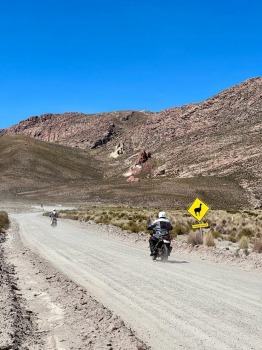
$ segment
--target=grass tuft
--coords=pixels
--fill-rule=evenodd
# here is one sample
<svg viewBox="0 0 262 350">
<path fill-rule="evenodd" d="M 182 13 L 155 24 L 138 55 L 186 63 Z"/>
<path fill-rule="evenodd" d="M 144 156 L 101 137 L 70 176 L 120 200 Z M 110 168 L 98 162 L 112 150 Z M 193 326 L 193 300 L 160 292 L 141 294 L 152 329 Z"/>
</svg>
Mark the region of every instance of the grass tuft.
<svg viewBox="0 0 262 350">
<path fill-rule="evenodd" d="M 10 222 L 9 221 L 8 214 L 4 211 L 0 211 L 0 232 L 4 232 L 9 226 Z"/>
<path fill-rule="evenodd" d="M 207 232 L 206 234 L 205 232 L 204 239 L 204 245 L 210 247 L 215 247 L 215 241 L 213 236 L 211 232 Z"/>
<path fill-rule="evenodd" d="M 242 249 L 247 250 L 249 247 L 249 239 L 247 237 L 243 236 L 242 236 L 240 240 L 238 245 L 240 249 Z"/>
<path fill-rule="evenodd" d="M 262 253 L 262 238 L 256 238 L 254 242 L 254 244 L 253 251 L 258 253 Z"/>
<path fill-rule="evenodd" d="M 203 239 L 200 233 L 198 232 L 193 232 L 191 231 L 188 236 L 187 243 L 194 246 L 196 245 L 200 245 L 203 244 Z"/>
</svg>

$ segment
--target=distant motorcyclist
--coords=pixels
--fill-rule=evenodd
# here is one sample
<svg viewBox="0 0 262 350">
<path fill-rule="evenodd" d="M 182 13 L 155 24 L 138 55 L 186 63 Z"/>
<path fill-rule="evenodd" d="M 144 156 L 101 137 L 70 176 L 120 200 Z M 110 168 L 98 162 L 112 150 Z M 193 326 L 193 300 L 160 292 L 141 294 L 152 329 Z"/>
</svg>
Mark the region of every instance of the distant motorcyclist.
<svg viewBox="0 0 262 350">
<path fill-rule="evenodd" d="M 170 222 L 166 217 L 166 213 L 164 211 L 160 211 L 158 214 L 158 219 L 157 219 L 151 224 L 151 220 L 148 220 L 148 230 L 152 230 L 154 232 L 150 233 L 151 236 L 149 240 L 150 250 L 151 251 L 150 256 L 154 256 L 155 252 L 155 247 L 160 237 L 161 237 L 169 233 L 173 228 L 172 224 Z"/>
<path fill-rule="evenodd" d="M 51 221 L 55 218 L 56 220 L 58 218 L 58 214 L 55 208 L 54 208 L 50 214 L 49 217 L 50 215 Z"/>
</svg>

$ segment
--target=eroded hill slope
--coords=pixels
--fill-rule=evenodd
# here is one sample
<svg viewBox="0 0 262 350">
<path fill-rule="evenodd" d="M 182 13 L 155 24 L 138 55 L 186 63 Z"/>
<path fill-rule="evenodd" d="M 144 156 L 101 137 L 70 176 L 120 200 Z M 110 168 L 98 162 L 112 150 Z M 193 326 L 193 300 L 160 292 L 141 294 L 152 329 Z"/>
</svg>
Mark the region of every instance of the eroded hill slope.
<svg viewBox="0 0 262 350">
<path fill-rule="evenodd" d="M 205 177 L 208 183 L 214 179 L 226 177 L 235 181 L 246 191 L 253 206 L 260 206 L 262 195 L 262 151 L 262 77 L 256 77 L 230 88 L 202 102 L 168 109 L 157 113 L 142 111 L 122 111 L 88 115 L 81 113 L 47 114 L 29 118 L 10 128 L 0 131 L 0 135 L 13 134 L 22 134 L 45 141 L 88 150 L 96 162 L 102 162 L 104 177 L 112 180 L 117 179 L 122 183 L 124 174 L 135 164 L 136 158 L 140 151 L 145 150 L 151 154 L 151 159 L 147 166 L 142 165 L 143 169 L 142 174 L 137 174 L 137 178 L 146 178 L 158 177 L 170 179 L 181 179 Z"/>
</svg>

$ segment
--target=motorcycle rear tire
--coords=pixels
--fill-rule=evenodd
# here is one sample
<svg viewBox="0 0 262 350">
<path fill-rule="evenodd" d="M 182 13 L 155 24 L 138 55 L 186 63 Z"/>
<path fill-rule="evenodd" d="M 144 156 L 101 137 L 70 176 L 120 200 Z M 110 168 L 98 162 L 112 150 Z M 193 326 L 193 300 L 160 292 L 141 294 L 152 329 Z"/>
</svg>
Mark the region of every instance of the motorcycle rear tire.
<svg viewBox="0 0 262 350">
<path fill-rule="evenodd" d="M 168 261 L 169 252 L 168 248 L 164 243 L 161 248 L 161 261 L 164 262 Z"/>
</svg>

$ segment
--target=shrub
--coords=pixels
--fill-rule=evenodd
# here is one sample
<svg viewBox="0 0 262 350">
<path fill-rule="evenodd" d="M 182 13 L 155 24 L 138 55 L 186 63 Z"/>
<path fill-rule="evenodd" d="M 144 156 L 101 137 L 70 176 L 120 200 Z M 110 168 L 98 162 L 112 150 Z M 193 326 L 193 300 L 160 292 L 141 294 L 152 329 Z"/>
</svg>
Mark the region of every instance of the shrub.
<svg viewBox="0 0 262 350">
<path fill-rule="evenodd" d="M 110 222 L 109 218 L 105 217 L 101 217 L 103 218 L 100 218 L 96 221 L 97 223 L 110 224 Z"/>
<path fill-rule="evenodd" d="M 243 236 L 242 236 L 240 240 L 238 245 L 240 249 L 242 249 L 247 250 L 249 246 L 249 241 L 247 237 Z"/>
<path fill-rule="evenodd" d="M 78 220 L 79 219 L 79 215 L 75 213 L 71 213 L 73 214 L 68 214 L 67 217 L 68 219 L 73 220 Z"/>
<path fill-rule="evenodd" d="M 217 238 L 221 237 L 221 236 L 220 232 L 214 230 L 212 226 L 210 230 L 210 231 L 212 234 L 213 238 L 217 239 Z"/>
<path fill-rule="evenodd" d="M 235 214 L 239 213 L 239 210 L 229 209 L 225 211 L 231 214 Z"/>
<path fill-rule="evenodd" d="M 173 231 L 170 231 L 171 240 L 172 239 L 177 237 L 177 233 Z"/>
<path fill-rule="evenodd" d="M 213 236 L 211 232 L 207 232 L 206 234 L 205 232 L 204 239 L 204 245 L 208 246 L 209 247 L 214 247 L 215 245 L 214 237 Z"/>
<path fill-rule="evenodd" d="M 262 238 L 256 238 L 254 242 L 253 252 L 254 251 L 258 253 L 262 253 Z"/>
<path fill-rule="evenodd" d="M 231 243 L 236 243 L 238 241 L 236 237 L 234 235 L 230 234 L 228 237 L 228 241 L 233 242 Z"/>
<path fill-rule="evenodd" d="M 193 245 L 193 246 L 203 244 L 203 240 L 202 235 L 198 232 L 190 232 L 188 236 L 187 243 Z"/>
<path fill-rule="evenodd" d="M 246 212 L 249 216 L 253 216 L 257 217 L 258 215 L 259 214 L 251 211 L 244 211 L 245 214 Z"/>
<path fill-rule="evenodd" d="M 173 233 L 177 235 L 181 235 L 186 234 L 189 232 L 189 227 L 187 226 L 185 226 L 179 223 L 178 223 L 176 224 L 175 225 L 173 229 L 172 232 Z"/>
<path fill-rule="evenodd" d="M 4 211 L 0 211 L 0 232 L 2 232 L 6 229 L 7 229 L 9 225 L 9 221 L 8 214 L 5 212 Z"/>
<path fill-rule="evenodd" d="M 233 243 L 236 243 L 238 239 L 237 238 L 236 232 L 232 230 L 233 231 L 230 231 L 228 236 L 228 240 Z"/>
<path fill-rule="evenodd" d="M 225 228 L 221 226 L 217 225 L 219 226 L 216 226 L 216 231 L 223 235 L 227 234 L 227 232 Z"/>
<path fill-rule="evenodd" d="M 253 230 L 249 227 L 244 227 L 238 232 L 237 237 L 240 238 L 243 236 L 251 238 L 254 234 Z"/>
</svg>

